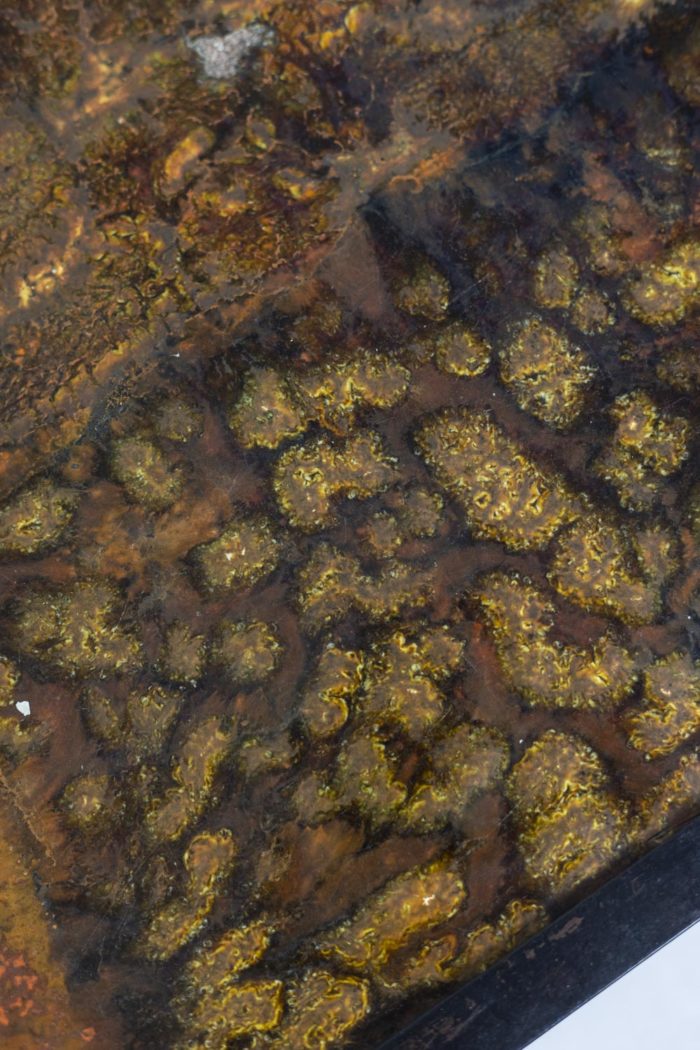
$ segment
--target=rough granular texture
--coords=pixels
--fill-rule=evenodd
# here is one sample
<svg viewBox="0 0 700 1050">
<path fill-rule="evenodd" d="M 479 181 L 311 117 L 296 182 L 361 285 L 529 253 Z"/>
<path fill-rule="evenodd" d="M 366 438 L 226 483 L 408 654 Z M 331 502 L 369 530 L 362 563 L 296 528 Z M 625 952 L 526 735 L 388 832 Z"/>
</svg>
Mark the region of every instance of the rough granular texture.
<svg viewBox="0 0 700 1050">
<path fill-rule="evenodd" d="M 291 1050 L 373 1046 L 451 989 L 498 960 L 700 808 L 700 298 L 700 36 L 690 1 L 516 0 L 506 3 L 312 0 L 7 0 L 0 13 L 0 328 L 0 1030 L 3 1048 Z"/>
</svg>

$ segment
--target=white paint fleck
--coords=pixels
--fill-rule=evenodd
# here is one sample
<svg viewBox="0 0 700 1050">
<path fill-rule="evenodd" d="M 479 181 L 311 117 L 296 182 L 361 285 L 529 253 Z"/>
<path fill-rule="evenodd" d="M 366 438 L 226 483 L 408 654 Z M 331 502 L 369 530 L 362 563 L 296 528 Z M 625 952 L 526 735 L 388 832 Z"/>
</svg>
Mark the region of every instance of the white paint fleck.
<svg viewBox="0 0 700 1050">
<path fill-rule="evenodd" d="M 222 36 L 203 36 L 188 41 L 188 45 L 202 61 L 205 75 L 217 79 L 224 79 L 236 76 L 240 70 L 243 63 L 250 54 L 263 47 L 271 45 L 274 39 L 274 34 L 271 28 L 260 23 L 252 23 Z"/>
<path fill-rule="evenodd" d="M 29 701 L 17 701 L 15 706 L 19 713 L 24 716 L 29 716 L 31 713 L 31 709 Z"/>
</svg>

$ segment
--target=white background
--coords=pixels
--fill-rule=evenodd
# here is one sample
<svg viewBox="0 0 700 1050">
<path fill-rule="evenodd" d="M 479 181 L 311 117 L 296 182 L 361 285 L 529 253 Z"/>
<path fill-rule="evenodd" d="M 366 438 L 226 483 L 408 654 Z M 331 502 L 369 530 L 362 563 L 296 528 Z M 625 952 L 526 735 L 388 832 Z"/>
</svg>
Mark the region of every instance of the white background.
<svg viewBox="0 0 700 1050">
<path fill-rule="evenodd" d="M 530 1045 L 529 1050 L 700 1050 L 700 922 L 637 967 Z"/>
</svg>

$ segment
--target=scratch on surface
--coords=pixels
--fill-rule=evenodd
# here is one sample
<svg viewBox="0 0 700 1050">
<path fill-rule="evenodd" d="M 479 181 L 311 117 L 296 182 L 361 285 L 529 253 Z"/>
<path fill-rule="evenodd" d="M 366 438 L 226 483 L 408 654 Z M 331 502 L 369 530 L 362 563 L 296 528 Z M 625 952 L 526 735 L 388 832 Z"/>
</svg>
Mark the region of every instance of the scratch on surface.
<svg viewBox="0 0 700 1050">
<path fill-rule="evenodd" d="M 44 855 L 53 867 L 56 867 L 56 861 L 55 856 L 49 845 L 45 842 L 37 831 L 33 823 L 32 817 L 19 798 L 16 791 L 10 784 L 2 767 L 0 765 L 0 787 L 6 792 L 15 811 L 20 815 L 23 824 Z"/>
</svg>

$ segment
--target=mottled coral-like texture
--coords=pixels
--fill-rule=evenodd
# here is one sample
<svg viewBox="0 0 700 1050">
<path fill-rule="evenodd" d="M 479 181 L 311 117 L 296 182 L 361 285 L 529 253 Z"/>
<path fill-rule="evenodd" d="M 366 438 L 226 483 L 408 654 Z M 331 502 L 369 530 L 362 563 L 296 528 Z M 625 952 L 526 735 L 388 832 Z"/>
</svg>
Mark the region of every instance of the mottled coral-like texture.
<svg viewBox="0 0 700 1050">
<path fill-rule="evenodd" d="M 5 1048 L 288 1050 L 374 1047 L 442 995 L 496 962 L 700 809 L 700 365 L 700 179 L 700 35 L 689 0 L 514 0 L 510 2 L 357 0 L 6 0 L 0 12 L 0 329 L 0 1041 Z"/>
</svg>

